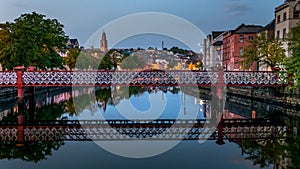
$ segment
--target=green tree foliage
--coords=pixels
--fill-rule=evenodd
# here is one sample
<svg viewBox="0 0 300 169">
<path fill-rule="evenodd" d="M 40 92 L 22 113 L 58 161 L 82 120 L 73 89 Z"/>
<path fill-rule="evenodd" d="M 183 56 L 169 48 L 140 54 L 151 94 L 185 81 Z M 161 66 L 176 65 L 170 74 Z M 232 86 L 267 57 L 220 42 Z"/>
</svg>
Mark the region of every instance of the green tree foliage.
<svg viewBox="0 0 300 169">
<path fill-rule="evenodd" d="M 281 158 L 287 155 L 286 148 L 286 144 L 282 143 L 279 139 L 275 139 L 263 140 L 249 140 L 245 139 L 238 143 L 240 147 L 243 151 L 245 159 L 253 161 L 254 166 L 255 165 L 259 165 L 260 168 L 265 168 L 272 164 L 276 164 L 280 162 Z"/>
<path fill-rule="evenodd" d="M 11 28 L 11 27 L 9 23 L 5 23 L 7 24 L 0 24 L 0 61 L 2 65 L 2 66 L 6 66 L 6 67 L 11 64 L 10 57 L 12 54 L 12 46 L 11 48 L 12 40 L 10 36 Z"/>
<path fill-rule="evenodd" d="M 115 59 L 114 61 L 112 54 L 113 56 L 113 53 L 117 50 L 113 49 L 110 49 L 112 50 L 109 50 L 101 60 L 100 64 L 99 65 L 98 69 L 111 70 L 113 68 L 117 68 L 115 67 L 113 66 L 117 64 L 116 61 L 114 64 Z"/>
<path fill-rule="evenodd" d="M 113 67 L 113 61 L 112 63 L 111 59 L 109 55 L 105 55 L 101 61 L 99 65 L 99 69 L 102 70 L 100 69 L 104 70 L 102 69 L 107 70 L 111 70 Z"/>
<path fill-rule="evenodd" d="M 57 52 L 63 52 L 65 48 L 67 36 L 63 30 L 63 25 L 59 23 L 57 19 L 45 19 L 45 15 L 39 14 L 34 12 L 30 14 L 23 14 L 12 23 L 7 22 L 3 24 L 0 24 L 0 62 L 4 68 L 11 69 L 16 66 L 20 66 L 22 65 L 26 67 L 31 66 L 35 66 L 40 69 L 59 68 L 63 68 L 63 60 Z"/>
<path fill-rule="evenodd" d="M 289 152 L 288 156 L 289 158 L 290 160 L 291 158 L 291 163 L 289 167 L 287 168 L 294 169 L 299 169 L 300 167 L 300 136 L 294 136 L 296 137 L 292 137 L 288 138 L 287 143 L 288 141 L 288 146 L 286 148 L 287 152 Z"/>
<path fill-rule="evenodd" d="M 96 57 L 92 56 L 91 52 L 89 51 L 82 50 L 79 54 L 77 59 L 76 61 L 75 68 L 80 69 L 97 69 L 98 63 L 100 59 L 98 58 L 94 58 Z"/>
<path fill-rule="evenodd" d="M 194 56 L 196 56 L 196 53 L 192 52 L 193 51 L 182 49 L 177 47 L 173 47 L 168 51 L 172 51 L 174 54 L 178 54 L 176 53 L 180 54 Z"/>
<path fill-rule="evenodd" d="M 283 63 L 285 58 L 286 58 L 285 51 L 282 47 L 282 42 L 278 39 L 272 38 L 268 38 L 266 34 L 262 33 L 255 38 L 255 39 L 250 41 L 250 45 L 244 49 L 243 54 L 241 57 L 243 58 L 243 63 L 245 68 L 249 68 L 254 63 L 261 63 L 265 64 L 270 67 L 273 68 L 282 64 Z"/>
<path fill-rule="evenodd" d="M 112 93 L 111 92 L 111 88 L 104 88 L 96 90 L 95 95 L 97 100 L 104 101 L 106 103 L 108 102 L 111 97 Z"/>
<path fill-rule="evenodd" d="M 44 105 L 35 109 L 35 119 L 38 120 L 55 120 L 60 117 L 61 117 L 61 115 L 65 113 L 65 103 L 63 102 L 59 103 L 54 103 L 51 105 Z M 52 100 L 54 99 L 52 96 Z"/>
<path fill-rule="evenodd" d="M 288 44 L 289 42 L 289 49 L 291 53 L 291 57 L 288 57 L 285 62 L 285 64 L 287 71 L 288 74 L 292 75 L 293 81 L 293 87 L 300 86 L 300 46 L 300 23 L 298 23 L 298 25 L 296 27 L 292 28 L 290 32 L 289 33 Z"/>
<path fill-rule="evenodd" d="M 69 49 L 67 54 L 67 58 L 66 56 L 64 62 L 71 70 L 74 68 L 75 68 L 76 62 L 78 57 L 80 53 L 80 50 L 76 48 L 74 49 Z"/>
<path fill-rule="evenodd" d="M 120 67 L 123 69 L 139 69 L 137 68 L 141 69 L 144 69 L 146 65 L 146 62 L 144 58 L 143 57 L 139 57 L 135 55 L 131 56 L 127 55 L 129 56 L 124 56 L 121 62 Z"/>
<path fill-rule="evenodd" d="M 197 64 L 197 69 L 199 70 L 203 70 L 203 62 L 201 61 L 200 60 Z"/>
<path fill-rule="evenodd" d="M 18 147 L 16 146 L 16 142 L 0 142 L 0 159 L 19 159 L 24 161 L 33 162 L 37 163 L 42 160 L 46 160 L 48 156 L 52 156 L 52 151 L 56 151 L 65 144 L 61 141 L 36 141 L 34 142 L 26 142 L 23 147 Z"/>
</svg>

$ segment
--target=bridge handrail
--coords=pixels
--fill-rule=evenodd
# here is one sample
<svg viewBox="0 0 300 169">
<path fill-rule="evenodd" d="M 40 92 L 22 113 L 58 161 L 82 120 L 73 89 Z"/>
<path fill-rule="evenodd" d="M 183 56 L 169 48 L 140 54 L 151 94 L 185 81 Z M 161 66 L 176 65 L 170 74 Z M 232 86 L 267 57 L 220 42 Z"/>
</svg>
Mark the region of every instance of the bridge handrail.
<svg viewBox="0 0 300 169">
<path fill-rule="evenodd" d="M 21 80 L 23 86 L 48 86 L 87 85 L 122 85 L 126 84 L 130 85 L 150 85 L 154 84 L 163 85 L 199 85 L 197 86 L 206 85 L 215 85 L 221 83 L 222 85 L 241 86 L 251 86 L 255 85 L 260 86 L 274 86 L 283 85 L 284 80 L 280 79 L 277 73 L 272 71 L 224 71 L 224 72 L 193 70 L 194 71 L 184 70 L 159 70 L 154 69 L 150 70 L 131 70 L 127 71 L 123 70 L 114 71 L 108 70 L 76 70 L 72 71 L 68 70 L 55 70 L 51 71 L 47 70 L 35 71 L 32 70 L 28 71 L 14 71 L 0 72 L 0 86 L 17 86 Z M 19 77 L 17 74 L 19 73 L 23 74 Z M 20 80 L 16 78 L 23 78 Z"/>
<path fill-rule="evenodd" d="M 23 127 L 24 126 L 33 126 L 31 125 L 40 126 L 45 126 L 66 125 L 74 126 L 85 125 L 178 125 L 209 124 L 210 122 L 211 121 L 204 119 L 179 119 L 181 120 L 175 119 L 169 119 L 143 120 L 139 119 L 137 120 L 46 120 L 28 121 L 24 121 Z M 237 119 L 222 119 L 222 121 L 220 121 L 224 126 L 228 125 L 241 124 L 254 124 L 263 125 L 270 124 L 283 125 L 285 124 L 274 122 L 273 122 L 269 119 L 263 118 L 249 119 L 239 118 Z M 0 126 L 17 126 L 19 121 L 13 120 L 9 121 L 2 121 L 0 122 Z"/>
</svg>

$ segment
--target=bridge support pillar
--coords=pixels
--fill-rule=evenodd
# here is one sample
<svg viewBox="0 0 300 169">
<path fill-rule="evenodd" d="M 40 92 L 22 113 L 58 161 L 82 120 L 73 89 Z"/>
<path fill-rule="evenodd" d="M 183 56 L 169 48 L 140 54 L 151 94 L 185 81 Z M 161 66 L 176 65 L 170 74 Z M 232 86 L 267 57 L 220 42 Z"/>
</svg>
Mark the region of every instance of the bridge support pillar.
<svg viewBox="0 0 300 169">
<path fill-rule="evenodd" d="M 216 95 L 219 100 L 223 100 L 223 92 L 224 84 L 224 80 L 223 75 L 224 77 L 224 73 L 223 71 L 219 71 L 218 76 L 218 83 L 217 88 Z"/>
<path fill-rule="evenodd" d="M 24 111 L 25 107 L 24 102 L 24 91 L 22 75 L 24 70 L 24 66 L 19 66 L 14 68 L 15 72 L 16 70 L 17 76 L 17 83 L 18 97 L 17 95 L 18 101 L 18 119 L 17 136 L 17 142 L 16 146 L 24 146 L 24 126 L 23 128 L 24 120 Z"/>
<path fill-rule="evenodd" d="M 15 67 L 14 70 L 16 71 L 17 75 L 17 83 L 18 97 L 17 95 L 18 99 L 18 113 L 22 115 L 24 114 L 24 108 L 25 110 L 24 101 L 24 89 L 22 75 L 24 70 L 24 66 L 17 66 L 19 67 Z"/>
<path fill-rule="evenodd" d="M 24 125 L 23 127 L 24 123 L 24 116 L 20 114 L 19 116 L 18 114 L 18 120 L 17 135 L 17 142 L 16 146 L 24 146 Z"/>
<path fill-rule="evenodd" d="M 221 121 L 219 123 L 217 129 L 218 127 L 218 137 L 216 143 L 216 144 L 221 145 L 225 144 L 224 140 L 223 139 L 223 119 L 221 119 Z"/>
</svg>

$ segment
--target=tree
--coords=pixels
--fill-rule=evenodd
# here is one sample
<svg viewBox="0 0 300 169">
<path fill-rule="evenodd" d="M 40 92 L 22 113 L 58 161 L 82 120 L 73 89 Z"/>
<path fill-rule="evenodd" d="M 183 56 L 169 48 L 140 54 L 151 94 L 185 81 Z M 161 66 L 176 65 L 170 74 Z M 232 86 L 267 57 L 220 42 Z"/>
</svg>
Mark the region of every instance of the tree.
<svg viewBox="0 0 300 169">
<path fill-rule="evenodd" d="M 196 56 L 196 53 L 192 51 L 183 49 L 177 47 L 173 47 L 168 51 L 172 51 L 175 55 L 176 53 L 184 55 Z"/>
<path fill-rule="evenodd" d="M 74 49 L 69 49 L 67 55 L 67 56 L 64 61 L 65 65 L 66 65 L 72 70 L 74 67 L 75 69 L 76 62 L 78 57 L 80 53 L 80 50 L 76 48 Z"/>
<path fill-rule="evenodd" d="M 16 142 L 0 142 L 0 159 L 10 159 L 8 160 L 14 159 L 23 160 L 23 161 L 39 163 L 38 162 L 46 159 L 51 156 L 54 151 L 58 151 L 64 144 L 64 142 L 62 141 L 35 141 L 33 142 L 25 142 L 24 146 L 20 147 L 16 146 Z"/>
<path fill-rule="evenodd" d="M 140 68 L 141 69 L 145 68 L 146 64 L 146 62 L 144 58 L 143 57 L 139 57 L 135 55 L 131 56 L 127 55 L 129 56 L 124 56 L 121 62 L 120 67 L 123 69 L 131 69 L 131 70 Z"/>
<path fill-rule="evenodd" d="M 112 96 L 110 95 L 112 95 L 111 90 L 111 88 L 103 88 L 96 90 L 95 95 L 97 100 L 104 101 L 106 104 L 109 100 L 109 98 L 110 100 Z"/>
<path fill-rule="evenodd" d="M 114 58 L 113 54 L 115 54 L 113 53 L 118 51 L 116 49 L 112 49 L 108 51 L 102 59 L 99 65 L 98 69 L 112 70 L 110 69 L 114 68 L 116 69 L 117 62 L 116 61 Z"/>
<path fill-rule="evenodd" d="M 197 66 L 198 71 L 199 70 L 203 70 L 203 62 L 201 61 L 199 61 L 196 66 Z"/>
<path fill-rule="evenodd" d="M 99 65 L 99 69 L 111 70 L 113 68 L 113 64 L 111 60 L 109 55 L 105 55 L 101 61 Z"/>
<path fill-rule="evenodd" d="M 85 50 L 81 50 L 77 57 L 75 67 L 78 69 L 97 69 L 98 65 L 99 59 L 93 56 L 91 52 L 92 51 Z"/>
<path fill-rule="evenodd" d="M 5 65 L 7 67 L 11 64 L 10 57 L 12 54 L 12 46 L 11 48 L 12 40 L 10 36 L 11 28 L 11 27 L 9 23 L 5 23 L 7 24 L 0 24 L 0 62 L 4 68 Z M 11 67 L 10 65 L 9 67 Z"/>
<path fill-rule="evenodd" d="M 285 65 L 288 74 L 292 75 L 293 82 L 293 86 L 295 87 L 300 86 L 300 69 L 299 71 L 300 65 L 300 23 L 298 23 L 298 25 L 290 30 L 288 37 L 289 50 L 291 53 L 291 57 L 288 57 L 286 60 L 284 65 Z"/>
<path fill-rule="evenodd" d="M 274 165 L 278 164 L 281 160 L 282 157 L 286 156 L 289 152 L 286 152 L 286 143 L 279 139 L 273 138 L 274 139 L 254 140 L 244 139 L 240 142 L 237 142 L 242 150 L 244 155 L 245 159 L 253 161 L 254 166 L 255 165 L 259 165 L 260 168 L 265 168 L 272 164 Z"/>
<path fill-rule="evenodd" d="M 65 113 L 65 103 L 63 102 L 59 103 L 55 103 L 51 105 L 44 105 L 35 109 L 35 120 L 56 120 L 56 119 L 61 117 L 61 115 Z M 52 99 L 54 99 L 53 96 Z"/>
<path fill-rule="evenodd" d="M 0 62 L 4 68 L 8 69 L 12 69 L 16 66 L 35 66 L 40 69 L 46 69 L 58 67 L 59 68 L 63 68 L 63 61 L 62 57 L 57 53 L 65 50 L 67 36 L 63 30 L 63 25 L 59 23 L 57 19 L 45 19 L 45 15 L 39 14 L 34 12 L 30 14 L 23 14 L 12 23 L 7 22 L 3 24 L 0 24 Z"/>
<path fill-rule="evenodd" d="M 286 58 L 285 51 L 282 47 L 282 43 L 281 40 L 273 38 L 268 38 L 266 34 L 264 33 L 259 34 L 256 39 L 250 41 L 250 45 L 244 49 L 243 54 L 241 57 L 243 58 L 243 64 L 245 68 L 249 68 L 255 63 L 260 64 L 258 63 L 262 63 L 272 68 L 273 68 L 282 64 L 283 63 L 285 58 Z"/>
</svg>

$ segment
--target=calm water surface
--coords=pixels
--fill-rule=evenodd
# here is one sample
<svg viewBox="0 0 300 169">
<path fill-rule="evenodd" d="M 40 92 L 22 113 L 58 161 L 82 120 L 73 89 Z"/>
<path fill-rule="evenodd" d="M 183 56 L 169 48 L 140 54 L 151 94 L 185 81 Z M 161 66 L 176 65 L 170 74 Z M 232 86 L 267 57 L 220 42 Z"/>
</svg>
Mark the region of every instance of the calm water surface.
<svg viewBox="0 0 300 169">
<path fill-rule="evenodd" d="M 54 169 L 62 169 L 66 168 L 81 169 L 108 168 L 106 169 L 125 168 L 213 168 L 219 169 L 222 168 L 236 169 L 259 168 L 274 168 L 291 166 L 297 168 L 297 159 L 300 158 L 294 147 L 298 146 L 300 142 L 296 134 L 292 139 L 274 140 L 270 139 L 266 140 L 225 140 L 225 144 L 221 145 L 216 144 L 215 140 L 204 141 L 190 140 L 186 140 L 182 141 L 172 149 L 164 153 L 146 158 L 129 158 L 120 156 L 109 152 L 105 150 L 92 141 L 71 141 L 49 142 L 40 142 L 26 143 L 24 147 L 18 147 L 13 143 L 5 142 L 1 142 L 0 148 L 0 164 L 1 168 L 10 169 L 29 169 L 33 168 Z M 178 89 L 173 87 L 163 88 L 132 87 L 128 89 L 120 87 L 121 88 L 85 89 L 76 90 L 72 92 L 70 89 L 58 90 L 50 90 L 40 91 L 36 90 L 35 99 L 36 106 L 34 116 L 35 120 L 125 120 L 141 120 L 146 119 L 150 120 L 161 119 L 202 119 L 210 120 L 214 115 L 212 105 L 213 100 L 206 100 L 200 97 L 195 97 Z M 280 107 L 271 105 L 265 105 L 265 103 L 257 103 L 249 100 L 249 104 L 256 104 L 247 106 L 244 105 L 238 106 L 238 100 L 236 103 L 232 97 L 230 102 L 226 101 L 224 118 L 242 118 L 246 119 L 253 118 L 253 110 L 255 110 L 255 118 L 268 118 L 274 120 L 278 120 L 277 116 L 273 114 L 276 111 L 285 114 Z M 16 120 L 17 103 L 15 99 L 1 99 L 1 121 Z M 297 130 L 298 125 L 296 117 L 292 120 L 286 114 L 286 117 L 281 116 L 281 119 L 290 125 L 293 123 L 293 129 Z M 25 104 L 28 112 L 30 112 L 29 107 L 29 98 L 25 97 Z M 26 113 L 25 118 L 29 119 L 30 113 Z M 291 149 L 295 149 L 291 153 L 285 153 Z"/>
</svg>

